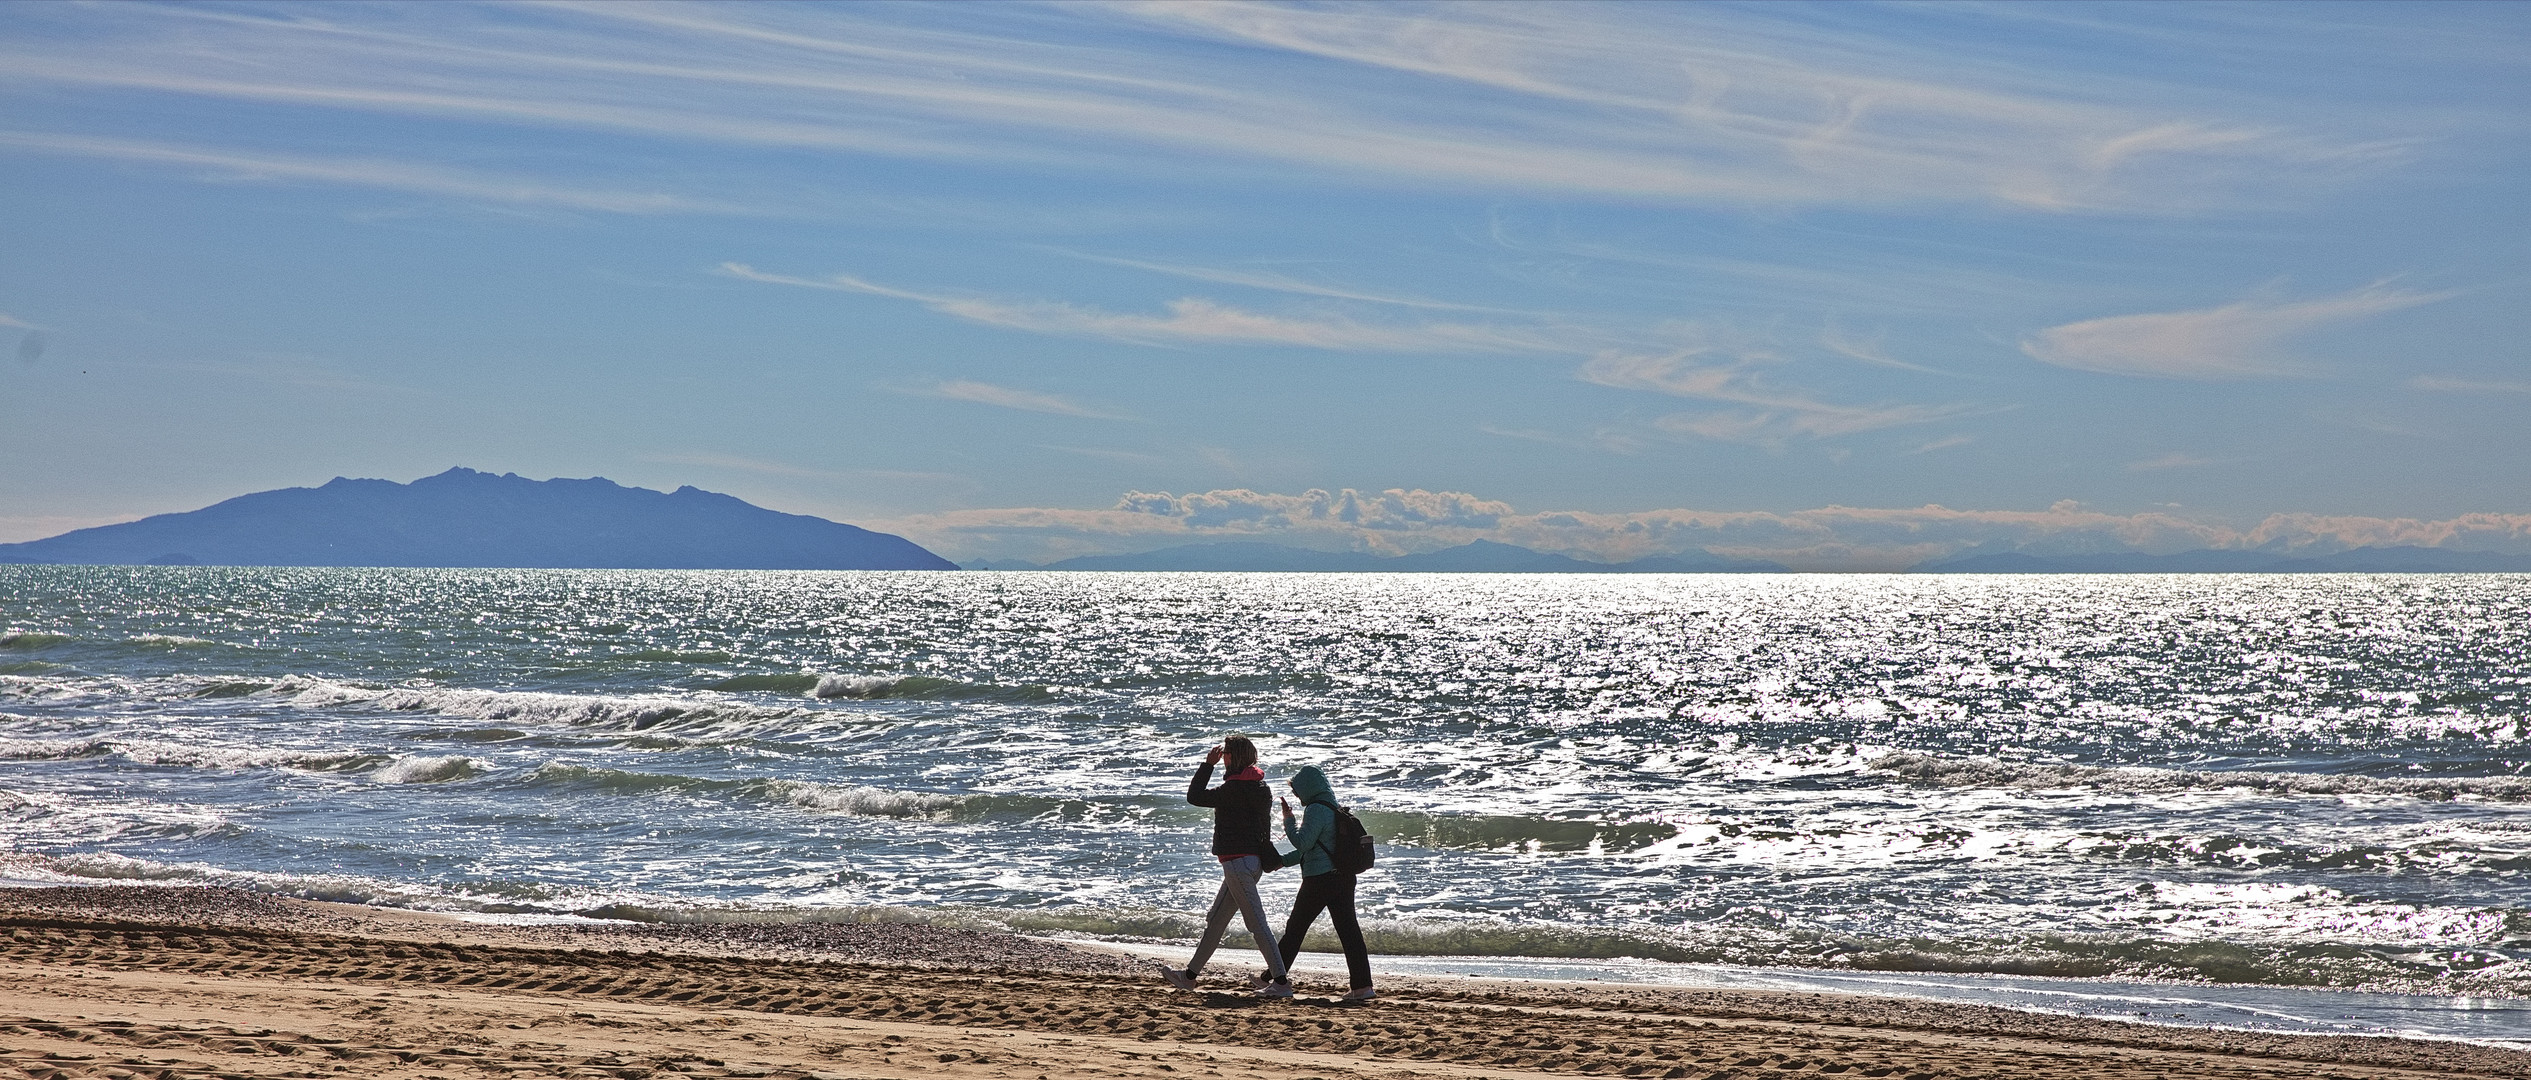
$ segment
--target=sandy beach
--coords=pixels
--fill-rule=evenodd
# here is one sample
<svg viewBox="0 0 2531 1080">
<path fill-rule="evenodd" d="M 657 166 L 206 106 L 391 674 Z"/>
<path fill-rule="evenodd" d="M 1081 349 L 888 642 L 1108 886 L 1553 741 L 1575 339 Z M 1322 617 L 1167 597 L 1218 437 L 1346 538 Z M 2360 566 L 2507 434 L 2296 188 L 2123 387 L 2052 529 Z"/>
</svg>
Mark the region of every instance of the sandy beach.
<svg viewBox="0 0 2531 1080">
<path fill-rule="evenodd" d="M 234 890 L 151 887 L 0 889 L 0 1076 L 126 1078 L 402 1076 L 622 1077 L 1174 1077 L 1765 1076 L 1796 1072 L 1928 1080 L 1938 1077 L 2531 1077 L 2531 1054 L 2458 1044 L 2377 1038 L 2264 1035 L 2125 1024 L 1872 997 L 1498 983 L 1389 983 L 1370 1006 L 1336 1005 L 1337 985 L 1303 985 L 1299 1001 L 1262 1003 L 1237 992 L 1239 969 L 1218 972 L 1218 992 L 1185 995 L 1162 988 L 1144 963 L 1101 951 L 1000 934 L 909 925 L 532 927 L 482 925 L 393 910 L 282 900 Z"/>
</svg>

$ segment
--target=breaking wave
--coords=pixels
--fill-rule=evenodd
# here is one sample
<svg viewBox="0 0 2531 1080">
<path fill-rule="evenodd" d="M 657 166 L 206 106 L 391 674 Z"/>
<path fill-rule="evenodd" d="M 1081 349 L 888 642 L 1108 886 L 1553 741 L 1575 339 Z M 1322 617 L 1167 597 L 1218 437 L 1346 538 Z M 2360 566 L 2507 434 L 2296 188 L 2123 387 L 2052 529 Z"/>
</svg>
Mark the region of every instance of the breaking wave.
<svg viewBox="0 0 2531 1080">
<path fill-rule="evenodd" d="M 0 633 L 0 650 L 37 650 L 71 642 L 77 639 L 67 635 L 46 632 L 10 630 Z"/>
<path fill-rule="evenodd" d="M 76 739 L 0 739 L 0 760 L 33 761 L 62 761 L 113 756 L 136 764 L 204 769 L 287 768 L 306 771 L 341 772 L 370 768 L 395 760 L 392 754 L 354 751 L 257 750 L 191 746 L 160 741 L 130 741 L 107 738 Z"/>
<path fill-rule="evenodd" d="M 526 724 L 640 731 L 656 728 L 733 724 L 768 724 L 800 715 L 800 709 L 777 709 L 667 697 L 604 696 L 524 691 L 496 691 L 429 687 L 368 688 L 322 680 L 288 679 L 274 685 L 264 693 L 288 696 L 295 705 L 306 707 L 358 706 L 398 712 L 422 712 L 468 719 L 494 725 Z"/>
<path fill-rule="evenodd" d="M 806 696 L 822 699 L 878 700 L 889 699 L 935 700 L 994 700 L 1031 703 L 1052 698 L 1051 690 L 1039 685 L 1003 686 L 927 676 L 855 675 L 807 672 L 799 673 L 742 675 L 708 684 L 704 689 L 727 692 L 760 692 Z"/>
<path fill-rule="evenodd" d="M 394 784 L 420 784 L 449 782 L 481 775 L 487 767 L 482 763 L 464 756 L 414 756 L 402 757 L 378 771 L 374 778 L 380 782 Z"/>
<path fill-rule="evenodd" d="M 1385 844 L 1440 849 L 1568 853 L 1594 851 L 1617 853 L 1635 851 L 1678 835 L 1678 827 L 1659 821 L 1615 821 L 1499 815 L 1481 815 L 1393 812 L 1365 809 L 1357 812 L 1366 829 Z"/>
<path fill-rule="evenodd" d="M 770 797 L 807 809 L 837 811 L 858 816 L 890 818 L 946 820 L 976 797 L 848 785 L 840 785 L 788 780 L 773 780 L 765 783 L 763 789 Z"/>
<path fill-rule="evenodd" d="M 792 780 L 734 780 L 608 768 L 563 762 L 548 762 L 523 778 L 526 785 L 627 796 L 673 792 L 728 795 L 820 811 L 837 812 L 862 817 L 943 821 L 969 820 L 1012 799 L 984 796 L 898 790 L 877 787 Z M 1053 800 L 1023 799 L 1030 804 L 1053 805 Z"/>
<path fill-rule="evenodd" d="M 734 782 L 658 773 L 623 770 L 550 761 L 527 776 L 525 782 L 529 785 L 600 791 L 608 794 L 641 795 L 665 791 L 698 791 L 737 786 Z"/>
<path fill-rule="evenodd" d="M 1885 755 L 1868 762 L 1867 769 L 1928 786 L 1969 788 L 2074 789 L 2129 793 L 2239 789 L 2291 795 L 2390 795 L 2437 801 L 2474 798 L 2503 802 L 2531 802 L 2531 777 L 2372 777 L 2356 775 L 2085 766 L 2062 764 L 2030 764 L 1899 752 Z"/>
<path fill-rule="evenodd" d="M 188 648 L 218 647 L 222 643 L 206 639 L 180 635 L 149 633 L 136 636 L 128 640 L 132 644 L 163 647 Z"/>
</svg>

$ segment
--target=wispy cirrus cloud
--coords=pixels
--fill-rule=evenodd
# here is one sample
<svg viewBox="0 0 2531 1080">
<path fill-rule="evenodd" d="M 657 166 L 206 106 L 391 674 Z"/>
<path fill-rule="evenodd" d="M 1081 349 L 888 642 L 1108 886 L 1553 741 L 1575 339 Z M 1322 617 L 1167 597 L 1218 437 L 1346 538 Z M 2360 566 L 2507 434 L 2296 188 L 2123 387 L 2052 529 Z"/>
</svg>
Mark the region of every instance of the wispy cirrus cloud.
<svg viewBox="0 0 2531 1080">
<path fill-rule="evenodd" d="M 1063 303 L 1002 301 L 901 289 L 842 274 L 816 278 L 774 274 L 730 261 L 717 272 L 748 281 L 909 300 L 959 319 L 1012 330 L 1159 345 L 1207 343 L 1298 346 L 1339 351 L 1422 353 L 1474 352 L 1563 355 L 1584 351 L 1595 341 L 1628 336 L 1622 331 L 1458 323 L 1376 324 L 1329 317 L 1300 318 L 1247 311 L 1196 297 L 1168 303 L 1166 316 L 1117 313 Z M 1782 366 L 1785 358 L 1755 346 L 1727 354 L 1703 345 L 1654 353 L 1609 347 L 1596 352 L 1576 374 L 1598 385 L 1744 406 L 1735 412 L 1669 415 L 1652 421 L 1655 429 L 1676 436 L 1765 444 L 1780 443 L 1789 437 L 1828 438 L 1995 411 L 1993 406 L 1908 404 L 1844 405 L 1771 384 L 1765 369 Z M 1671 327 L 1658 333 L 1675 339 L 1683 328 Z"/>
<path fill-rule="evenodd" d="M 1060 302 L 1012 302 L 913 291 L 880 285 L 847 274 L 813 278 L 768 273 L 734 261 L 719 268 L 722 273 L 750 281 L 904 299 L 967 321 L 1014 330 L 1155 345 L 1206 344 L 1288 345 L 1330 350 L 1392 352 L 1565 352 L 1546 335 L 1521 328 L 1456 323 L 1372 324 L 1337 318 L 1301 318 L 1253 312 L 1201 298 L 1184 298 L 1166 304 L 1166 315 L 1119 313 Z"/>
<path fill-rule="evenodd" d="M 2228 197 L 2247 171 L 2355 166 L 2400 154 L 2397 140 L 2332 138 L 2204 116 L 2154 114 L 2072 94 L 2032 92 L 2038 81 L 1975 83 L 1935 53 L 1893 48 L 1867 53 L 1855 43 L 1701 11 L 1672 23 L 1639 9 L 1495 5 L 1451 8 L 1230 5 L 1179 2 L 1141 5 L 1131 10 L 1235 40 L 1364 68 L 1482 88 L 1525 106 L 1524 113 L 1559 113 L 1565 128 L 1602 149 L 1669 151 L 1670 168 L 1605 171 L 1603 182 L 1719 200 L 1855 202 L 1984 199 L 2038 210 L 2143 209 Z M 1605 170 L 1612 162 L 1574 160 L 1573 165 Z M 1776 185 L 1770 196 L 1745 189 L 1756 184 Z"/>
<path fill-rule="evenodd" d="M 1124 414 L 1083 405 L 1061 396 L 969 380 L 950 380 L 924 387 L 919 392 L 931 396 L 1015 410 L 1091 419 L 1111 420 L 1130 419 Z"/>
<path fill-rule="evenodd" d="M 2108 514 L 2065 500 L 2040 510 L 1964 510 L 1935 505 L 1907 508 L 1826 507 L 1786 512 L 1663 509 L 1617 513 L 1562 511 L 1523 513 L 1507 503 L 1461 492 L 1413 489 L 1310 491 L 1293 494 L 1224 489 L 1188 494 L 1128 492 L 1109 508 L 1088 510 L 1044 507 L 958 510 L 896 519 L 886 526 L 959 558 L 1016 558 L 1043 561 L 1083 554 L 1131 552 L 1205 540 L 1246 539 L 1389 554 L 1431 550 L 1484 539 L 1611 562 L 1698 550 L 1816 570 L 1897 570 L 1974 548 L 2056 554 L 2134 551 L 2165 553 L 2205 548 L 2263 549 L 2292 554 L 2321 554 L 2368 546 L 2411 546 L 2531 553 L 2531 514 L 2469 514 L 2442 520 L 2277 514 L 2245 530 L 2162 513 Z"/>
<path fill-rule="evenodd" d="M 736 205 L 663 193 L 557 185 L 551 182 L 386 159 L 324 158 L 218 149 L 117 138 L 0 131 L 0 148 L 195 168 L 204 175 L 230 181 L 278 180 L 327 183 L 450 197 L 467 200 L 622 214 L 706 213 L 736 214 L 753 212 Z"/>
<path fill-rule="evenodd" d="M 1821 344 L 1835 354 L 1874 365 L 1927 374 L 1948 375 L 1952 373 L 1930 367 L 1897 359 L 1889 355 L 1880 340 L 1855 337 L 1832 324 L 1822 331 L 1820 338 Z"/>
<path fill-rule="evenodd" d="M 1911 455 L 1920 455 L 1969 444 L 1976 441 L 1974 436 L 1963 434 L 1957 434 L 1929 441 L 1906 452 Z"/>
<path fill-rule="evenodd" d="M 1749 205 L 1999 204 L 2039 211 L 2161 212 L 2281 193 L 2398 158 L 2401 143 L 2346 130 L 2307 131 L 2206 110 L 2134 105 L 2118 83 L 1975 77 L 1934 49 L 1876 51 L 1723 9 L 1490 5 L 1358 7 L 1198 4 L 1057 7 L 1011 11 L 1000 23 L 909 17 L 902 9 L 779 5 L 714 7 L 621 3 L 444 9 L 430 21 L 352 7 L 311 14 L 181 6 L 91 11 L 72 30 L 0 46 L 0 74 L 21 81 L 280 105 L 823 152 L 1148 170 L 1156 157 L 1271 164 L 1308 178 L 1631 201 Z M 1408 101 L 1419 108 L 1368 108 L 1364 101 Z"/>
<path fill-rule="evenodd" d="M 2171 452 L 2154 457 L 2128 463 L 2125 467 L 2128 472 L 2139 472 L 2199 467 L 2215 464 L 2214 459 L 2180 452 Z"/>
<path fill-rule="evenodd" d="M 2021 342 L 2022 351 L 2032 358 L 2063 367 L 2104 373 L 2176 379 L 2230 379 L 2306 375 L 2310 367 L 2284 350 L 2290 338 L 2328 325 L 2358 320 L 2447 298 L 2450 293 L 2422 293 L 2377 285 L 2333 297 L 2299 302 L 2242 301 L 2209 309 L 2107 317 L 2066 324 L 2043 330 Z"/>
<path fill-rule="evenodd" d="M 1767 443 L 1792 435 L 1821 438 L 1951 419 L 1990 409 L 1969 405 L 1886 404 L 1863 406 L 1837 404 L 1770 385 L 1764 372 L 1781 359 L 1763 351 L 1747 351 L 1732 355 L 1701 347 L 1660 354 L 1604 352 L 1584 365 L 1579 377 L 1595 384 L 1747 406 L 1744 410 L 1724 413 L 1676 414 L 1655 420 L 1656 427 L 1677 434 L 1724 441 Z"/>
<path fill-rule="evenodd" d="M 1475 312 L 1536 316 L 1536 312 L 1455 303 L 1354 289 L 1311 282 L 1285 275 L 1265 272 L 1185 265 L 1060 250 L 1063 255 L 1088 261 L 1155 272 L 1183 278 L 1292 294 L 1422 309 Z"/>
<path fill-rule="evenodd" d="M 2531 381 L 2478 379 L 2420 375 L 2408 379 L 2406 385 L 2415 389 L 2439 392 L 2482 394 L 2492 393 L 2505 394 L 2531 394 Z"/>
</svg>

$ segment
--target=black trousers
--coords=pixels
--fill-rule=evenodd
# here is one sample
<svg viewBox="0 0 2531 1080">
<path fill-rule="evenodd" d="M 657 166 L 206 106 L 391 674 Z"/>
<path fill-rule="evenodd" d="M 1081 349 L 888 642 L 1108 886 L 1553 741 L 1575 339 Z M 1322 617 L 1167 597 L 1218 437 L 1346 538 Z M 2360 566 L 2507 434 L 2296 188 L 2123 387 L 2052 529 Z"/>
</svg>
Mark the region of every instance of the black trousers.
<svg viewBox="0 0 2531 1080">
<path fill-rule="evenodd" d="M 1321 911 L 1327 912 L 1347 960 L 1351 987 L 1358 989 L 1373 986 L 1366 946 L 1355 908 L 1355 875 L 1341 871 L 1332 872 L 1303 878 L 1279 944 L 1286 969 L 1298 958 L 1304 936 Z"/>
</svg>

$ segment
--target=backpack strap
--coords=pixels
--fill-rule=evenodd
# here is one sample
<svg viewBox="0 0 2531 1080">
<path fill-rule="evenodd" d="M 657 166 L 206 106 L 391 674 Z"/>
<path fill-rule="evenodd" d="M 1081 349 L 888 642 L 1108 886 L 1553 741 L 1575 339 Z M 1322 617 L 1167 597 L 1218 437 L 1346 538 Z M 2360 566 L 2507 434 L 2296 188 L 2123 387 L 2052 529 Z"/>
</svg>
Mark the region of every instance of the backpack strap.
<svg viewBox="0 0 2531 1080">
<path fill-rule="evenodd" d="M 1334 846 L 1337 822 L 1332 815 L 1343 813 L 1342 807 L 1336 804 L 1331 795 L 1325 798 L 1312 798 L 1304 801 L 1304 805 L 1316 804 L 1328 807 L 1331 811 L 1331 818 L 1327 832 L 1318 845 L 1325 851 L 1332 861 L 1335 851 Z"/>
</svg>

